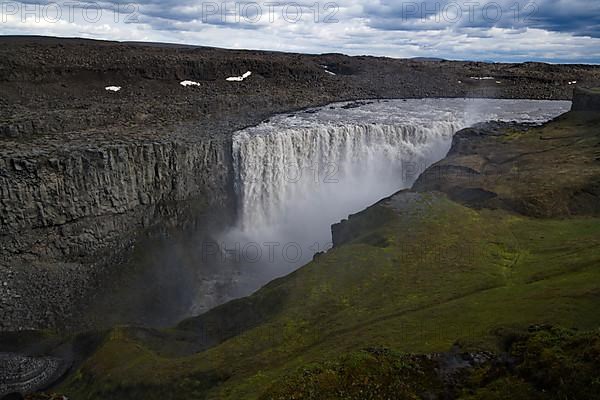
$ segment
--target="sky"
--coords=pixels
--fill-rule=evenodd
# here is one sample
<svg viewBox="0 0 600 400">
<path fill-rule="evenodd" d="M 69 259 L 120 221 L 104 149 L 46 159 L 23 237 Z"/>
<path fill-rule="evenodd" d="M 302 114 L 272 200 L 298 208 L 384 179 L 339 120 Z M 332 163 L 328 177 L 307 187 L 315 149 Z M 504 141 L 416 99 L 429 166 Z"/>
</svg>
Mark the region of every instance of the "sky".
<svg viewBox="0 0 600 400">
<path fill-rule="evenodd" d="M 0 35 L 41 35 L 129 41 L 165 42 L 229 48 L 259 49 L 309 53 L 336 53 L 398 57 L 431 57 L 451 59 L 505 62 L 538 61 L 557 63 L 600 63 L 600 0 L 507 0 L 483 1 L 422 0 L 417 1 L 367 0 L 278 2 L 274 0 L 254 1 L 142 0 L 130 3 L 123 1 L 56 1 L 36 0 L 14 1 L 0 0 Z"/>
</svg>

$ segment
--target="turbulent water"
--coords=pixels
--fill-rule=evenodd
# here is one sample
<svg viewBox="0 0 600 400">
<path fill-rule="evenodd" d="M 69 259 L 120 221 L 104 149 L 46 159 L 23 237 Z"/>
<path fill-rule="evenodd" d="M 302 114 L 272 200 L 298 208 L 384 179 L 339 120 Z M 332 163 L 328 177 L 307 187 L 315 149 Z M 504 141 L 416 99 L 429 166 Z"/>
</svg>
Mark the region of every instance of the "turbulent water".
<svg viewBox="0 0 600 400">
<path fill-rule="evenodd" d="M 445 156 L 450 147 L 453 134 L 461 129 L 479 122 L 499 120 L 542 123 L 568 110 L 571 102 L 518 100 L 416 99 L 412 100 L 384 100 L 357 104 L 341 103 L 288 115 L 279 115 L 257 126 L 237 132 L 234 137 L 233 150 L 236 192 L 239 204 L 238 225 L 224 235 L 223 246 L 228 256 L 233 257 L 240 268 L 240 279 L 249 291 L 277 276 L 287 273 L 310 260 L 315 253 L 330 248 L 331 225 L 399 190 L 410 187 L 424 169 Z"/>
</svg>

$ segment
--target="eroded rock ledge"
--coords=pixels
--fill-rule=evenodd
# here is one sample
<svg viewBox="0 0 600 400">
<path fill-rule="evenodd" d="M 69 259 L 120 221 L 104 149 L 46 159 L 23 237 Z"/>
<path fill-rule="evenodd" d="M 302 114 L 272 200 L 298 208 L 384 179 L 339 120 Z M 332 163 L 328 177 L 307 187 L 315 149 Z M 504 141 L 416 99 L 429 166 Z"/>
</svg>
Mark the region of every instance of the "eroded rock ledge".
<svg viewBox="0 0 600 400">
<path fill-rule="evenodd" d="M 574 92 L 572 111 L 595 112 L 600 112 L 600 88 L 595 88 L 587 89 L 589 88 L 577 87 Z"/>
<path fill-rule="evenodd" d="M 91 147 L 77 151 L 20 155 L 0 159 L 0 245 L 2 249 L 0 257 L 0 303 L 3 313 L 0 328 L 4 330 L 61 326 L 93 292 L 102 269 L 119 264 L 137 240 L 164 234 L 170 229 L 201 229 L 207 222 L 206 212 L 224 219 L 234 214 L 233 207 L 230 140 L 208 139 L 194 143 L 162 142 Z"/>
</svg>

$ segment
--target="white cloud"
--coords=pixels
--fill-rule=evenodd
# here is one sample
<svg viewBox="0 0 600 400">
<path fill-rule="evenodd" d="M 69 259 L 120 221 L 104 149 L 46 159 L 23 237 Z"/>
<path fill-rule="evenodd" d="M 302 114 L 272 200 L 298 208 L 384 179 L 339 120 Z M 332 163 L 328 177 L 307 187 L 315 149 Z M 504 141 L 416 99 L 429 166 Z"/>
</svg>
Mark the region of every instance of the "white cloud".
<svg viewBox="0 0 600 400">
<path fill-rule="evenodd" d="M 407 57 L 423 56 L 456 59 L 511 61 L 600 62 L 600 38 L 582 35 L 581 32 L 592 29 L 579 24 L 569 32 L 567 23 L 557 19 L 551 5 L 564 12 L 565 3 L 561 0 L 540 0 L 539 20 L 529 26 L 522 24 L 511 25 L 503 22 L 486 26 L 476 23 L 453 23 L 432 21 L 432 17 L 410 20 L 398 14 L 399 4 L 386 0 L 368 3 L 364 0 L 352 0 L 342 3 L 334 16 L 339 23 L 324 23 L 331 11 L 325 12 L 321 3 L 316 23 L 312 3 L 306 2 L 300 22 L 290 23 L 290 16 L 284 17 L 284 8 L 268 9 L 263 5 L 263 14 L 255 24 L 240 16 L 238 23 L 232 16 L 210 15 L 203 14 L 202 3 L 186 1 L 171 4 L 155 2 L 140 4 L 134 15 L 118 14 L 118 21 L 108 3 L 98 22 L 85 21 L 80 10 L 75 12 L 73 20 L 67 20 L 66 14 L 58 21 L 53 23 L 46 20 L 35 21 L 32 17 L 22 20 L 18 14 L 3 14 L 0 29 L 1 34 L 28 34 L 58 36 L 78 36 L 97 39 L 171 42 L 230 48 L 244 48 L 314 53 L 339 52 L 355 55 L 369 54 L 378 56 Z M 587 0 L 576 0 L 573 13 L 582 14 L 581 3 Z M 139 23 L 125 23 L 129 19 L 136 19 Z M 500 4 L 508 6 L 509 0 L 501 0 Z"/>
</svg>

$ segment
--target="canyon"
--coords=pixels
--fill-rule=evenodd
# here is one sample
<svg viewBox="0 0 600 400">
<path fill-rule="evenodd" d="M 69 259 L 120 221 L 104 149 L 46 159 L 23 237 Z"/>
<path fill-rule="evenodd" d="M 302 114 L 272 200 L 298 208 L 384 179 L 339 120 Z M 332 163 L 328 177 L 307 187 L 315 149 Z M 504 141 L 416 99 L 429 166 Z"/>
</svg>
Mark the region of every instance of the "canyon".
<svg viewBox="0 0 600 400">
<path fill-rule="evenodd" d="M 288 275 L 272 281 L 251 295 L 229 302 L 163 330 L 130 325 L 79 333 L 37 332 L 0 333 L 0 351 L 12 353 L 7 360 L 30 366 L 23 376 L 11 374 L 8 389 L 37 389 L 27 384 L 54 377 L 58 366 L 71 367 L 51 390 L 71 397 L 180 398 L 184 397 L 269 399 L 320 396 L 359 398 L 376 395 L 463 399 L 514 396 L 525 398 L 561 398 L 566 392 L 577 398 L 593 398 L 598 356 L 598 230 L 599 226 L 598 110 L 582 104 L 594 104 L 594 98 L 575 101 L 572 110 L 542 125 L 499 121 L 476 124 L 454 134 L 448 156 L 424 170 L 412 187 L 395 193 L 332 226 L 334 247 Z M 577 90 L 576 96 L 594 96 L 591 92 Z M 57 395 L 39 394 L 43 400 Z"/>
<path fill-rule="evenodd" d="M 0 391 L 28 393 L 47 388 L 74 398 L 287 398 L 322 393 L 380 394 L 383 386 L 414 397 L 465 398 L 512 391 L 531 399 L 544 395 L 539 388 L 586 397 L 594 387 L 597 334 L 599 192 L 597 89 L 573 88 L 572 81 L 591 87 L 600 86 L 600 68 L 586 65 L 502 64 L 295 54 L 35 37 L 4 37 L 0 54 L 0 303 L 0 373 L 6 378 Z M 229 257 L 239 252 L 234 243 L 279 240 L 310 246 L 297 233 L 322 243 L 298 259 L 257 279 Z M 336 178 L 336 186 L 314 186 L 314 170 L 318 180 Z M 305 220 L 308 231 L 286 232 L 285 226 L 300 227 Z M 577 355 L 581 346 L 593 355 L 582 362 Z M 290 178 L 286 167 L 311 173 Z M 358 204 L 341 205 L 358 190 Z M 361 377 L 352 388 L 345 383 L 347 375 Z M 559 364 L 561 380 L 554 378 Z"/>
<path fill-rule="evenodd" d="M 186 240 L 213 240 L 212 234 L 235 221 L 237 212 L 232 161 L 233 132 L 257 124 L 276 114 L 341 101 L 375 98 L 476 97 L 570 99 L 573 79 L 592 86 L 600 81 L 599 68 L 578 65 L 494 64 L 461 62 L 401 60 L 335 55 L 305 55 L 178 46 L 159 46 L 71 39 L 8 37 L 2 39 L 0 119 L 0 222 L 1 268 L 0 296 L 3 330 L 51 328 L 66 329 L 100 326 L 120 321 L 85 321 L 93 305 L 106 303 L 99 297 L 110 298 L 112 287 L 124 281 L 124 292 L 137 275 L 149 274 L 142 286 L 158 277 L 185 275 L 183 270 L 167 272 L 159 261 L 156 270 L 144 271 L 138 256 L 148 249 L 163 249 L 185 236 Z M 159 324 L 173 323 L 177 317 L 168 304 L 158 315 Z M 148 296 L 162 297 L 178 288 L 148 288 Z M 246 70 L 253 74 L 242 82 L 226 82 L 226 77 L 239 75 Z M 199 86 L 183 87 L 178 83 L 186 78 L 199 82 Z M 478 76 L 495 76 L 501 82 L 471 79 Z M 106 85 L 122 85 L 119 92 L 105 91 Z M 183 256 L 197 261 L 197 254 Z M 151 323 L 143 317 L 138 323 Z"/>
</svg>

